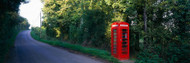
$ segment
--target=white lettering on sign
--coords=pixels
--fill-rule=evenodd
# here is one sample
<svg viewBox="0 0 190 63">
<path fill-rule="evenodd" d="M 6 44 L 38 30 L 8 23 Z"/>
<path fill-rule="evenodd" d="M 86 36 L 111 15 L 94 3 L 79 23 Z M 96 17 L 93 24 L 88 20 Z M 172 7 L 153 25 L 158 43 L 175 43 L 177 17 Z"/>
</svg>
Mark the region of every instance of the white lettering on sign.
<svg viewBox="0 0 190 63">
<path fill-rule="evenodd" d="M 119 25 L 117 25 L 112 25 L 112 27 L 115 27 Z"/>
<path fill-rule="evenodd" d="M 124 25 L 122 24 L 119 26 L 124 26 L 128 27 L 128 25 Z"/>
</svg>

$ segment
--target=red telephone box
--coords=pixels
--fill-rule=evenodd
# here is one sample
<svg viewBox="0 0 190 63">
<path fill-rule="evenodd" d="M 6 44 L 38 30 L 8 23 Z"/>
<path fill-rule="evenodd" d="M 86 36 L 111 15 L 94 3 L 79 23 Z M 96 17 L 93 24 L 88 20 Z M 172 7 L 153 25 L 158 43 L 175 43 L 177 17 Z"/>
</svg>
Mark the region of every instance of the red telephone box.
<svg viewBox="0 0 190 63">
<path fill-rule="evenodd" d="M 111 29 L 111 54 L 116 58 L 120 60 L 125 60 L 129 59 L 129 24 L 125 22 L 114 22 L 113 24 L 112 22 Z"/>
</svg>

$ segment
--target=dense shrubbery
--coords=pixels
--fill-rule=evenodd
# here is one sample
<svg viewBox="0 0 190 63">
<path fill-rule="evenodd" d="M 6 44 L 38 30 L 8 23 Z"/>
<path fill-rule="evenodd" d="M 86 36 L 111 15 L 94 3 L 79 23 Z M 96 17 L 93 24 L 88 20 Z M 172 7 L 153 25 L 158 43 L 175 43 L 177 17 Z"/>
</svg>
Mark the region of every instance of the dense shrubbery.
<svg viewBox="0 0 190 63">
<path fill-rule="evenodd" d="M 32 27 L 31 29 L 36 36 L 37 34 L 39 38 L 40 37 L 44 39 L 45 40 L 49 40 L 53 41 L 54 40 L 59 40 L 57 38 L 53 38 L 53 37 L 47 35 L 46 32 L 46 28 L 42 27 L 41 26 L 41 30 L 40 27 Z"/>
<path fill-rule="evenodd" d="M 70 37 L 74 36 L 78 39 L 75 40 L 78 40 L 74 43 L 81 42 L 79 44 L 91 46 L 98 47 L 109 48 L 108 45 L 104 45 L 107 44 L 109 44 L 109 42 L 106 42 L 106 38 L 104 37 L 106 37 L 105 32 L 106 34 L 106 28 L 108 25 L 107 20 L 109 19 L 105 16 L 107 16 L 103 11 L 99 10 L 85 10 L 84 12 L 85 14 L 83 18 L 83 23 L 80 27 L 70 28 L 69 27 L 70 31 L 69 29 L 70 35 L 69 33 L 70 38 L 68 39 L 72 40 L 74 39 Z M 72 35 L 72 33 L 77 34 L 79 35 Z M 73 27 L 71 24 L 70 27 Z M 76 31 L 72 31 L 74 30 L 76 29 Z M 102 44 L 103 42 L 104 44 Z"/>
<path fill-rule="evenodd" d="M 190 45 L 188 44 L 181 44 L 181 45 L 173 43 L 170 43 L 166 46 L 168 47 L 161 47 L 162 45 L 153 46 L 152 45 L 150 49 L 146 49 L 141 51 L 138 56 L 138 59 L 141 59 L 136 61 L 138 63 L 188 63 L 190 61 L 189 57 L 190 53 L 189 55 L 190 49 L 189 51 L 190 47 L 189 47 Z"/>
<path fill-rule="evenodd" d="M 7 56 L 10 49 L 10 48 L 14 46 L 13 43 L 14 45 L 14 40 L 16 37 L 16 36 L 20 30 L 28 29 L 29 25 L 29 24 L 26 19 L 20 16 L 19 15 L 18 10 L 20 9 L 18 8 L 21 2 L 24 2 L 24 0 L 4 0 L 0 2 L 0 63 L 2 63 L 6 60 L 5 59 Z"/>
<path fill-rule="evenodd" d="M 111 9 L 111 6 L 106 6 L 104 1 L 89 2 L 85 2 L 81 3 L 81 1 L 69 1 L 65 2 L 63 1 L 59 1 L 53 2 L 55 1 L 49 0 L 50 1 L 45 0 L 45 8 L 43 9 L 44 13 L 44 20 L 43 24 L 46 29 L 47 36 L 59 38 L 66 40 L 70 40 L 70 42 L 77 44 L 81 44 L 85 46 L 96 47 L 106 49 L 110 48 L 109 47 L 110 40 L 106 40 L 110 38 L 110 36 L 107 38 L 105 38 L 106 36 L 107 29 L 109 26 L 111 19 L 111 12 L 113 12 L 108 10 Z M 83 4 L 87 4 L 88 5 L 83 5 Z M 56 11 L 56 13 L 54 12 L 51 11 Z M 63 9 L 59 9 L 62 8 L 63 6 Z M 87 6 L 90 5 L 89 7 Z M 105 7 L 103 8 L 100 7 Z M 82 9 L 81 7 L 82 5 Z M 71 8 L 68 8 L 69 7 Z M 52 8 L 54 9 L 51 9 Z M 105 44 L 102 44 L 103 43 Z"/>
</svg>

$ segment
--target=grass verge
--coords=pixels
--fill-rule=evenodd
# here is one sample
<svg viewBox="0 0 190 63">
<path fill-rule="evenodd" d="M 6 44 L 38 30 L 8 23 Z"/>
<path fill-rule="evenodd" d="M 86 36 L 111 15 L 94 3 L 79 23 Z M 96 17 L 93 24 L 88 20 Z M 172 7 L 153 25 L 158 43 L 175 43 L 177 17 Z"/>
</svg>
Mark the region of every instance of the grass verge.
<svg viewBox="0 0 190 63">
<path fill-rule="evenodd" d="M 15 32 L 14 35 L 13 34 L 11 38 L 7 40 L 3 40 L 3 42 L 0 42 L 0 63 L 6 63 L 6 61 L 9 55 L 10 51 L 11 48 L 14 47 L 14 43 L 17 35 L 18 35 L 19 32 Z"/>
<path fill-rule="evenodd" d="M 54 41 L 48 40 L 40 39 L 40 37 L 33 32 L 35 31 L 31 31 L 31 36 L 35 39 L 42 42 L 55 46 L 67 48 L 72 50 L 87 54 L 98 57 L 99 58 L 101 58 L 114 63 L 120 63 L 119 60 L 115 59 L 117 58 L 112 57 L 110 53 L 104 50 L 102 50 L 94 48 L 90 48 L 84 47 L 80 45 L 76 45 L 67 43 L 66 42 L 58 41 Z"/>
</svg>

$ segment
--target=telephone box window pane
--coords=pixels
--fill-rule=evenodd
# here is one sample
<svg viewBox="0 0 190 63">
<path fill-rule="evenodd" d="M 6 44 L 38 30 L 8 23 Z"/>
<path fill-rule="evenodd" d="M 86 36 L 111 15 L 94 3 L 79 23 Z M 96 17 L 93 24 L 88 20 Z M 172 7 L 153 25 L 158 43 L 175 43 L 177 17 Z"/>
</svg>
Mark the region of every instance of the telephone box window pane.
<svg viewBox="0 0 190 63">
<path fill-rule="evenodd" d="M 116 48 L 114 48 L 114 51 L 116 51 Z"/>
<path fill-rule="evenodd" d="M 123 36 L 121 37 L 123 38 L 127 38 L 127 35 Z"/>
<path fill-rule="evenodd" d="M 123 32 L 126 32 L 128 30 L 126 29 L 122 29 Z"/>
<path fill-rule="evenodd" d="M 122 51 L 127 51 L 126 47 L 125 49 L 122 49 Z"/>
<path fill-rule="evenodd" d="M 114 33 L 115 36 L 117 33 Z"/>
<path fill-rule="evenodd" d="M 123 41 L 127 41 L 127 39 L 122 39 Z"/>
<path fill-rule="evenodd" d="M 116 42 L 113 43 L 116 44 Z"/>
<path fill-rule="evenodd" d="M 116 32 L 116 29 L 112 30 L 115 32 Z"/>
<path fill-rule="evenodd" d="M 117 38 L 117 36 L 114 36 L 114 38 Z"/>
<path fill-rule="evenodd" d="M 127 38 L 127 37 L 126 33 L 125 35 L 122 35 L 122 38 Z"/>
<path fill-rule="evenodd" d="M 127 52 L 122 52 L 122 54 L 127 54 Z"/>
<path fill-rule="evenodd" d="M 122 45 L 122 47 L 128 47 L 126 45 Z"/>
<path fill-rule="evenodd" d="M 116 42 L 116 39 L 114 39 L 114 42 Z"/>
<path fill-rule="evenodd" d="M 126 33 L 123 33 L 123 35 L 126 35 Z"/>
<path fill-rule="evenodd" d="M 116 42 L 113 43 L 116 44 Z"/>
<path fill-rule="evenodd" d="M 125 38 L 125 36 L 122 36 L 122 38 Z"/>
<path fill-rule="evenodd" d="M 127 44 L 127 42 L 122 42 L 122 44 Z"/>
<path fill-rule="evenodd" d="M 116 51 L 112 51 L 114 52 L 115 55 L 116 53 Z"/>
<path fill-rule="evenodd" d="M 117 38 L 114 38 L 114 42 L 116 42 Z"/>
<path fill-rule="evenodd" d="M 116 45 L 113 46 L 116 47 Z"/>
</svg>

